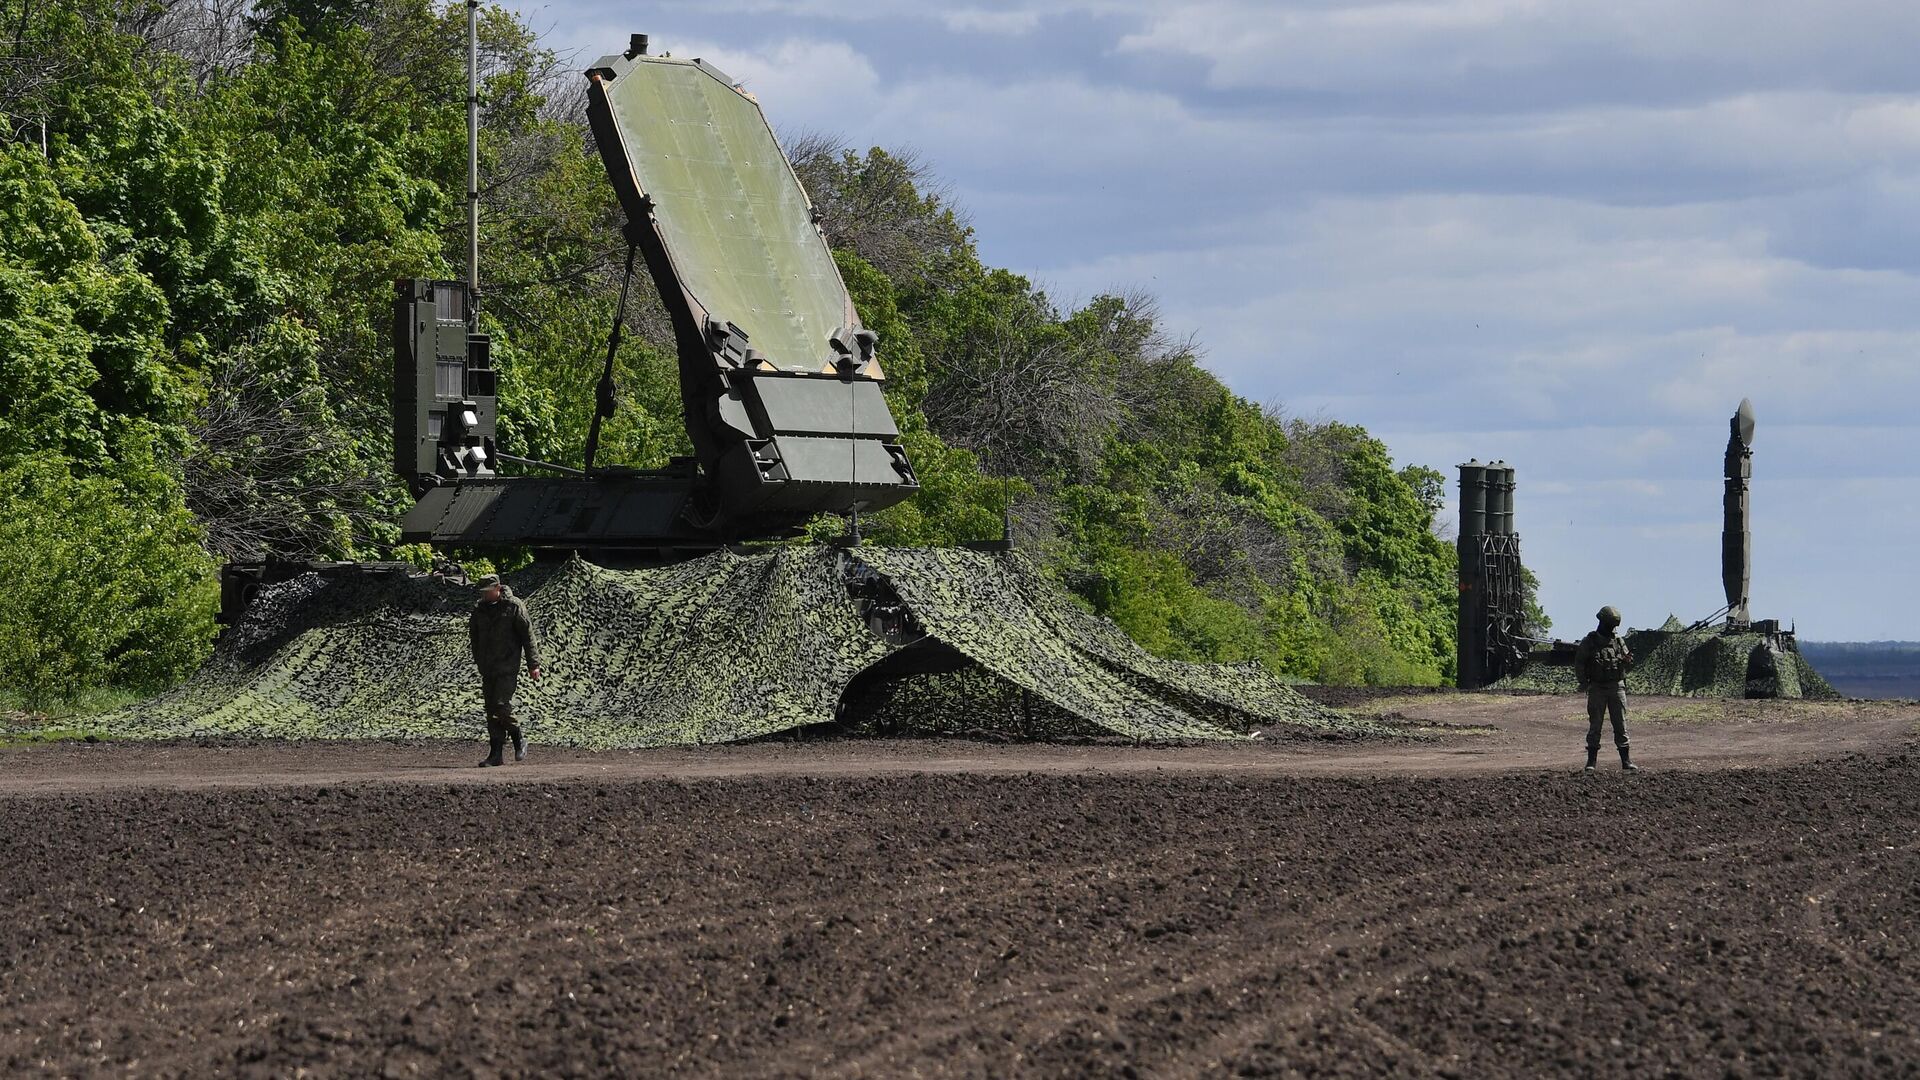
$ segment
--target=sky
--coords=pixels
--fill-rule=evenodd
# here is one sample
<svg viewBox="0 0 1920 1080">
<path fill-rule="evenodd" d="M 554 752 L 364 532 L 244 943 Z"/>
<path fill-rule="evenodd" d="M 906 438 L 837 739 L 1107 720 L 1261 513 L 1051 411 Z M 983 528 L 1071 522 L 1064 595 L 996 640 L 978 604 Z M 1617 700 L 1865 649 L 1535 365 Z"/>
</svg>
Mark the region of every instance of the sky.
<svg viewBox="0 0 1920 1080">
<path fill-rule="evenodd" d="M 1753 615 L 1794 624 L 1806 640 L 1920 639 L 1920 493 L 1914 451 L 1920 420 L 1920 5 L 1907 0 L 1413 0 L 1409 2 L 1086 0 L 945 4 L 924 0 L 592 0 L 521 3 L 516 6 L 553 48 L 587 62 L 645 31 L 656 50 L 706 58 L 748 86 L 781 134 L 832 133 L 853 145 L 916 149 L 971 219 L 983 259 L 1027 275 L 1063 303 L 1134 287 L 1156 294 L 1170 329 L 1195 336 L 1208 366 L 1243 397 L 1299 415 L 1363 424 L 1402 461 L 1443 470 L 1471 458 L 1513 463 L 1521 547 L 1559 636 L 1579 636 L 1603 603 L 1619 605 L 1632 627 L 1705 617 L 1724 603 L 1719 577 L 1721 465 L 1729 418 L 1744 396 L 1755 402 Z"/>
</svg>

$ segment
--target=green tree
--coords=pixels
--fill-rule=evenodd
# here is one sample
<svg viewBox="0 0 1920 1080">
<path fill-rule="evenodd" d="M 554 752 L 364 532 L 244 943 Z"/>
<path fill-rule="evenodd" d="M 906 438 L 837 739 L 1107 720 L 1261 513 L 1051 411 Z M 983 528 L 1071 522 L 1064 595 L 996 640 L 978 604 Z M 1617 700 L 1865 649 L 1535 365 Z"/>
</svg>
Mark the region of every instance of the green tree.
<svg viewBox="0 0 1920 1080">
<path fill-rule="evenodd" d="M 199 532 L 172 477 L 137 449 L 105 472 L 77 477 L 57 456 L 37 454 L 0 469 L 0 609 L 0 685 L 20 691 L 31 709 L 40 709 L 89 687 L 107 685 L 156 690 L 182 675 L 201 659 L 213 635 L 214 567 L 199 544 Z"/>
</svg>

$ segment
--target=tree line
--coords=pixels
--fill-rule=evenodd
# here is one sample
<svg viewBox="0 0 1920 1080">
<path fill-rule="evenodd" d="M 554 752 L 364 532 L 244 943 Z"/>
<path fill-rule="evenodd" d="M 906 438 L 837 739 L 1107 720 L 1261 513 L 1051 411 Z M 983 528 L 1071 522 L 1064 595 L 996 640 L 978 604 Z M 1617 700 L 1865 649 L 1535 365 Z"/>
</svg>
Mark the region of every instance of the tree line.
<svg viewBox="0 0 1920 1080">
<path fill-rule="evenodd" d="M 428 559 L 396 541 L 408 493 L 389 469 L 390 302 L 395 278 L 459 276 L 464 254 L 464 8 L 414 0 L 0 0 L 0 647 L 0 688 L 43 703 L 100 684 L 149 691 L 182 677 L 210 648 L 219 561 L 269 557 Z M 1157 653 L 1183 659 L 1260 660 L 1282 674 L 1331 682 L 1428 683 L 1451 679 L 1455 594 L 1451 545 L 1435 533 L 1445 478 L 1425 466 L 1396 467 L 1383 443 L 1351 424 L 1292 416 L 1236 396 L 1203 367 L 1195 343 L 1167 326 L 1148 295 L 1124 292 L 1064 306 L 1022 276 L 983 263 L 966 216 L 914 154 L 784 133 L 865 324 L 879 332 L 889 398 L 924 486 L 921 495 L 868 523 L 874 543 L 941 544 L 998 536 L 1003 523 L 1065 586 Z M 483 314 L 501 376 L 502 449 L 536 460 L 579 460 L 624 256 L 619 213 L 584 121 L 584 83 L 511 11 L 482 9 Z M 623 400 L 602 434 L 601 460 L 651 468 L 686 452 L 670 330 L 656 300 L 632 305 L 616 366 Z"/>
</svg>

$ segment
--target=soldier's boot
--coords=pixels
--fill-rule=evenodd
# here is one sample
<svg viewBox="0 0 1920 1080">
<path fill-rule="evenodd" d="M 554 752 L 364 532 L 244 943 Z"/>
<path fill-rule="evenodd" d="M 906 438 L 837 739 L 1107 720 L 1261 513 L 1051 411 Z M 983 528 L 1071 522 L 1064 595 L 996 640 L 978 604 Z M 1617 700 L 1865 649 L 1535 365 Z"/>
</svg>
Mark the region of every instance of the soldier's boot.
<svg viewBox="0 0 1920 1080">
<path fill-rule="evenodd" d="M 1597 747 L 1588 747 L 1587 761 L 1584 772 L 1591 773 L 1595 772 L 1596 768 L 1598 749 Z"/>
<path fill-rule="evenodd" d="M 1618 748 L 1621 764 L 1623 771 L 1640 771 L 1639 767 L 1631 763 L 1629 747 L 1623 746 Z"/>
<path fill-rule="evenodd" d="M 504 764 L 503 755 L 506 733 L 505 727 L 489 715 L 488 722 L 488 729 L 490 748 L 490 755 L 480 762 L 477 767 L 498 767 Z"/>
<path fill-rule="evenodd" d="M 514 761 L 521 762 L 525 760 L 526 754 L 526 741 L 520 725 L 515 724 L 509 726 L 507 730 L 512 744 Z"/>
</svg>

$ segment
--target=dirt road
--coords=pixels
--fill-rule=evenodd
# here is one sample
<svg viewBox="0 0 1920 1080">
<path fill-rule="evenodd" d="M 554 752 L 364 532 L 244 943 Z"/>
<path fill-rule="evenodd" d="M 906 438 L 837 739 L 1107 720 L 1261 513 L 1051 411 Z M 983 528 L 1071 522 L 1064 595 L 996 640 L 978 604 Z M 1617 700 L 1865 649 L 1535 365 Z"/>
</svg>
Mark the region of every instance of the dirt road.
<svg viewBox="0 0 1920 1080">
<path fill-rule="evenodd" d="M 1375 702 L 1419 729 L 1452 732 L 1433 742 L 1152 749 L 826 741 L 625 756 L 539 753 L 538 764 L 476 772 L 470 746 L 51 747 L 0 752 L 0 1074 L 285 1075 L 1128 1075 L 1914 1075 L 1920 1056 L 1920 776 L 1912 707 L 1640 703 L 1642 776 L 1573 776 L 1565 700 L 1450 696 Z"/>
<path fill-rule="evenodd" d="M 13 751 L 0 772 L 0 796 L 142 788 L 268 787 L 381 782 L 437 785 L 784 776 L 856 777 L 913 773 L 1225 773 L 1249 777 L 1299 775 L 1461 775 L 1523 770 L 1577 770 L 1584 760 L 1584 704 L 1565 697 L 1317 689 L 1334 703 L 1389 717 L 1413 738 L 1351 741 L 1266 741 L 1158 746 L 1114 742 L 1068 745 L 955 740 L 778 739 L 752 744 L 640 751 L 587 752 L 537 746 L 529 762 L 498 771 L 470 768 L 484 752 L 479 743 L 248 742 L 64 744 Z M 1634 700 L 1631 729 L 1641 764 L 1664 771 L 1747 768 L 1805 762 L 1896 746 L 1920 733 L 1920 704 L 1885 702 L 1735 702 L 1650 698 Z M 1607 763 L 1614 763 L 1608 734 Z"/>
</svg>

